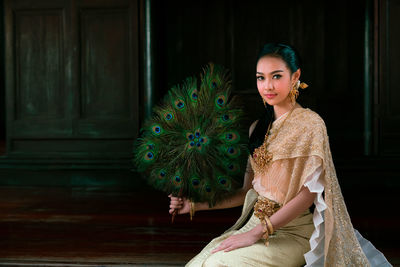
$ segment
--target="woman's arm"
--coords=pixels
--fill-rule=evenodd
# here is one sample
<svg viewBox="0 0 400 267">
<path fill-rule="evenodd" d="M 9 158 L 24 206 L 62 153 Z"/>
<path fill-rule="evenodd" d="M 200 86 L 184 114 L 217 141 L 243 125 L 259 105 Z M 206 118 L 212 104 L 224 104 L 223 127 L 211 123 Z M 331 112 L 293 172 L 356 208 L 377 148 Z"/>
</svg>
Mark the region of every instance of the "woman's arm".
<svg viewBox="0 0 400 267">
<path fill-rule="evenodd" d="M 316 195 L 316 193 L 311 193 L 307 187 L 303 187 L 297 196 L 291 200 L 274 214 L 270 218 L 271 222 L 273 226 L 274 230 L 276 230 L 285 225 L 294 219 L 301 214 L 312 205 Z M 233 235 L 222 242 L 217 248 L 212 251 L 212 253 L 222 250 L 226 252 L 242 247 L 250 246 L 256 242 L 262 237 L 263 233 L 263 227 L 261 223 L 249 231 L 241 234 Z"/>
<path fill-rule="evenodd" d="M 243 205 L 245 197 L 247 192 L 252 186 L 252 181 L 254 175 L 250 165 L 250 161 L 248 159 L 247 165 L 246 172 L 244 176 L 244 180 L 243 187 L 230 197 L 210 208 L 207 202 L 195 202 L 195 211 L 204 210 L 208 210 L 223 209 L 235 207 Z M 175 209 L 179 209 L 178 214 L 182 214 L 190 212 L 190 204 L 188 199 L 184 198 L 180 198 L 169 195 L 170 199 L 170 208 L 169 213 L 172 214 Z"/>
<path fill-rule="evenodd" d="M 311 193 L 308 188 L 303 186 L 301 190 L 298 195 L 291 200 L 270 217 L 270 220 L 273 226 L 273 229 L 276 230 L 284 226 L 291 221 L 301 214 L 312 205 L 316 196 L 316 193 Z M 254 233 L 259 235 L 261 239 L 263 232 L 263 228 L 261 223 L 255 227 Z"/>
<path fill-rule="evenodd" d="M 254 175 L 250 165 L 250 161 L 248 160 L 246 169 L 246 173 L 245 173 L 243 186 L 237 193 L 230 197 L 215 205 L 214 207 L 210 208 L 208 204 L 209 203 L 195 203 L 195 209 L 196 211 L 203 210 L 208 210 L 223 209 L 235 207 L 243 205 L 245 197 L 247 192 L 252 186 L 252 182 Z"/>
</svg>

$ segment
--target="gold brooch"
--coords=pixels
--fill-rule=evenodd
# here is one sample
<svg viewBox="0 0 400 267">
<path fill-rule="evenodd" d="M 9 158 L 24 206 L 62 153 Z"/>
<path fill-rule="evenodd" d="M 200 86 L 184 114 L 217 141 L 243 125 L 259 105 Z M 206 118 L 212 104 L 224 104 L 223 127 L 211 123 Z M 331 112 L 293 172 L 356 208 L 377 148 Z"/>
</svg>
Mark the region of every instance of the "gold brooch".
<svg viewBox="0 0 400 267">
<path fill-rule="evenodd" d="M 253 158 L 255 162 L 260 168 L 264 168 L 265 167 L 272 161 L 273 157 L 272 153 L 268 152 L 267 148 L 267 144 L 265 141 L 262 145 L 254 150 L 253 154 Z M 267 135 L 265 139 L 269 138 L 267 137 Z"/>
</svg>

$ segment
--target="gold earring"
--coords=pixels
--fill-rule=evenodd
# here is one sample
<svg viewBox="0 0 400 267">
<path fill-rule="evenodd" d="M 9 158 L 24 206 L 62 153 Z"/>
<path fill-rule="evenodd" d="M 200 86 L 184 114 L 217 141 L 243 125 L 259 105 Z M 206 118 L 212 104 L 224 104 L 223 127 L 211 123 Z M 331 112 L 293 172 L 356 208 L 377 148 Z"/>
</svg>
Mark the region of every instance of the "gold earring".
<svg viewBox="0 0 400 267">
<path fill-rule="evenodd" d="M 292 104 L 296 104 L 295 103 L 297 99 L 299 94 L 299 90 L 298 89 L 300 85 L 300 81 L 297 81 L 292 87 L 291 91 L 289 92 L 289 96 L 291 100 Z"/>
<path fill-rule="evenodd" d="M 265 108 L 266 108 L 266 102 L 264 98 L 262 98 L 263 103 Z"/>
<path fill-rule="evenodd" d="M 299 95 L 299 88 L 303 89 L 303 90 L 307 88 L 309 86 L 306 83 L 302 82 L 301 83 L 299 79 L 293 86 L 291 92 L 290 90 L 289 96 L 291 100 L 292 103 L 295 104 L 295 102 L 297 99 Z"/>
</svg>

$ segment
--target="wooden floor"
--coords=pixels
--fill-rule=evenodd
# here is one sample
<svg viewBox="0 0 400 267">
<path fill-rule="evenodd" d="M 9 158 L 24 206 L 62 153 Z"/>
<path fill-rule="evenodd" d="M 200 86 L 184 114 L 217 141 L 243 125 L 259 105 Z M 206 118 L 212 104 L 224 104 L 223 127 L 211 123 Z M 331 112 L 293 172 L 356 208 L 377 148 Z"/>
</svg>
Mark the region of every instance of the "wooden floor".
<svg viewBox="0 0 400 267">
<path fill-rule="evenodd" d="M 192 223 L 187 216 L 178 216 L 174 224 L 171 224 L 168 208 L 168 198 L 163 194 L 150 190 L 136 192 L 128 190 L 108 190 L 93 188 L 0 187 L 0 266 L 162 266 L 181 266 L 197 253 L 211 239 L 225 230 L 240 215 L 240 209 L 197 213 Z M 372 240 L 396 267 L 400 262 L 399 245 L 377 240 Z M 358 218 L 354 218 L 362 234 L 371 225 Z M 375 238 L 380 235 L 369 234 L 369 237 Z M 376 229 L 385 229 L 382 224 Z M 398 222 L 387 221 L 389 224 Z"/>
<path fill-rule="evenodd" d="M 239 215 L 240 210 L 236 209 L 228 212 L 223 211 L 218 218 L 211 218 L 203 213 L 196 214 L 194 222 L 190 222 L 187 216 L 178 216 L 172 225 L 168 211 L 168 197 L 153 191 L 149 194 L 141 192 L 105 191 L 94 188 L 36 188 L 2 187 L 0 191 L 0 264 L 9 264 L 38 263 L 40 267 L 44 264 L 57 263 L 65 264 L 69 263 L 92 264 L 102 265 L 107 264 L 135 264 L 177 266 L 182 265 L 192 257 L 214 236 L 221 233 Z"/>
</svg>

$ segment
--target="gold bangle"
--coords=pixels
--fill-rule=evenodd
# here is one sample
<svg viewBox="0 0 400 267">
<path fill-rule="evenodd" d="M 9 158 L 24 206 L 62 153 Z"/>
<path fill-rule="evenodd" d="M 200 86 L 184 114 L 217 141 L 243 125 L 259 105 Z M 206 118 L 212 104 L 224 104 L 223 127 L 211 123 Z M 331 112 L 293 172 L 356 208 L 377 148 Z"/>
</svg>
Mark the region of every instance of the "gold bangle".
<svg viewBox="0 0 400 267">
<path fill-rule="evenodd" d="M 269 234 L 271 235 L 275 232 L 274 231 L 272 223 L 268 217 L 265 217 L 265 221 L 268 229 Z"/>
<path fill-rule="evenodd" d="M 192 221 L 193 218 L 195 214 L 195 203 L 191 201 L 190 202 L 190 220 Z"/>
<path fill-rule="evenodd" d="M 262 237 L 265 241 L 263 242 L 265 242 L 265 246 L 268 246 L 269 244 L 268 240 L 269 238 L 269 234 L 265 221 L 262 221 L 263 229 L 263 233 Z"/>
</svg>

